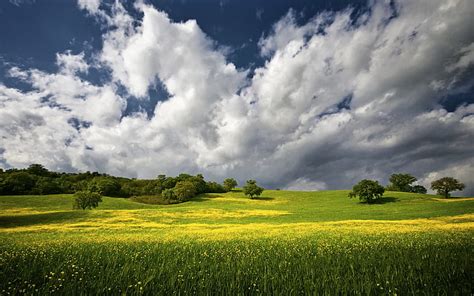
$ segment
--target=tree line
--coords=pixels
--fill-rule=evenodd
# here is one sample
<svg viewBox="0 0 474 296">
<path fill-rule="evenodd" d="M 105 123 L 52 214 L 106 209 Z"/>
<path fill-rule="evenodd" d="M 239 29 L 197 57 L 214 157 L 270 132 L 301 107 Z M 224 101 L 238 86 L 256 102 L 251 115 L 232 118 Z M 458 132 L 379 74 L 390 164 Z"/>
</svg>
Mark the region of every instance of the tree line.
<svg viewBox="0 0 474 296">
<path fill-rule="evenodd" d="M 236 180 L 232 178 L 226 178 L 222 184 L 205 180 L 202 174 L 192 175 L 183 173 L 175 177 L 159 175 L 154 179 L 141 179 L 117 177 L 95 172 L 73 173 L 56 172 L 50 171 L 40 164 L 32 164 L 26 169 L 10 169 L 6 170 L 0 169 L 0 195 L 34 195 L 57 194 L 74 194 L 74 208 L 80 209 L 95 208 L 102 200 L 102 196 L 116 197 L 159 196 L 166 204 L 184 202 L 202 193 L 224 193 L 230 191 L 238 185 Z M 264 189 L 258 186 L 255 180 L 248 180 L 243 188 L 244 194 L 252 198 L 260 195 Z"/>
<path fill-rule="evenodd" d="M 50 171 L 40 164 L 32 164 L 28 168 L 22 169 L 10 169 L 6 170 L 0 169 L 0 195 L 17 195 L 70 194 L 79 191 L 89 191 L 96 192 L 104 196 L 117 197 L 127 197 L 145 195 L 156 195 L 161 194 L 167 190 L 178 187 L 175 193 L 177 198 L 188 195 L 191 191 L 195 194 L 208 193 L 221 193 L 229 191 L 237 185 L 236 180 L 228 178 L 222 185 L 216 182 L 203 180 L 205 179 L 200 173 L 194 176 L 189 174 L 181 174 L 175 177 L 163 175 L 159 175 L 154 179 L 141 179 L 118 177 L 103 174 L 96 172 L 72 173 L 56 172 Z"/>
</svg>

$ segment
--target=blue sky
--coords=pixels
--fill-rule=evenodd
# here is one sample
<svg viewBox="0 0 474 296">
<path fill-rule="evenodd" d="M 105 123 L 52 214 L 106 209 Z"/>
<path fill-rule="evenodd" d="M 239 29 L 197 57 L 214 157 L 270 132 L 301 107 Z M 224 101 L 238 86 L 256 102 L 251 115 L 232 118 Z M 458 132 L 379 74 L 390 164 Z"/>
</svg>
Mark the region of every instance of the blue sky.
<svg viewBox="0 0 474 296">
<path fill-rule="evenodd" d="M 0 167 L 25 167 L 38 162 L 54 170 L 78 171 L 93 170 L 131 177 L 151 178 L 159 174 L 200 173 L 218 181 L 227 176 L 236 177 L 240 182 L 253 178 L 268 187 L 312 190 L 346 188 L 363 177 L 377 179 L 385 183 L 392 172 L 407 172 L 416 175 L 425 187 L 436 178 L 447 175 L 457 177 L 467 184 L 466 194 L 473 194 L 474 152 L 471 139 L 474 135 L 474 61 L 473 4 L 470 0 L 430 1 L 249 1 L 190 1 L 11 0 L 0 2 Z"/>
</svg>

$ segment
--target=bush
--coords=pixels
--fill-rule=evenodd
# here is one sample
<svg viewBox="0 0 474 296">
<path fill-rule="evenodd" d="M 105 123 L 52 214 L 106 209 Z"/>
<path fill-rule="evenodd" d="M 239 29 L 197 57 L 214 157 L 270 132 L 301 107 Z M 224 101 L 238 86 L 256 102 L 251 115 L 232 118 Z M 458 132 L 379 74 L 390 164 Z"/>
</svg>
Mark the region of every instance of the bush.
<svg viewBox="0 0 474 296">
<path fill-rule="evenodd" d="M 255 180 L 248 180 L 243 188 L 243 191 L 245 195 L 250 196 L 251 200 L 252 199 L 255 197 L 260 196 L 264 189 L 261 187 L 260 187 L 257 185 Z"/>
<path fill-rule="evenodd" d="M 376 181 L 364 179 L 354 186 L 352 192 L 348 193 L 350 198 L 356 197 L 358 196 L 360 201 L 370 203 L 372 203 L 378 199 L 381 198 L 385 190 L 383 186 L 382 186 Z"/>
<path fill-rule="evenodd" d="M 74 194 L 74 203 L 73 208 L 76 209 L 90 209 L 98 207 L 99 203 L 103 201 L 101 195 L 95 192 L 85 191 L 79 191 Z"/>
</svg>

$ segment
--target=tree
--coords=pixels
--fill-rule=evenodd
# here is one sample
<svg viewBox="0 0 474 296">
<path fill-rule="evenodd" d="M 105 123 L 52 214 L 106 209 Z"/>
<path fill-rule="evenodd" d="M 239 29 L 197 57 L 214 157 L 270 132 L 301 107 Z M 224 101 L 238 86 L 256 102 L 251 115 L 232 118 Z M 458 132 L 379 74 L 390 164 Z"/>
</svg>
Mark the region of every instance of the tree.
<svg viewBox="0 0 474 296">
<path fill-rule="evenodd" d="M 416 185 L 412 187 L 411 192 L 416 193 L 426 194 L 427 193 L 427 189 L 423 186 L 419 185 Z"/>
<path fill-rule="evenodd" d="M 443 195 L 446 199 L 450 197 L 450 193 L 449 192 L 458 190 L 462 190 L 466 187 L 465 186 L 464 184 L 459 182 L 457 179 L 450 177 L 444 177 L 431 183 L 431 188 L 432 190 L 436 190 L 439 195 Z"/>
<path fill-rule="evenodd" d="M 196 195 L 197 191 L 195 186 L 193 182 L 191 181 L 178 181 L 173 189 L 173 191 L 176 197 L 179 201 L 185 201 L 190 199 Z"/>
<path fill-rule="evenodd" d="M 76 209 L 83 209 L 81 210 L 96 208 L 102 200 L 102 198 L 100 194 L 96 192 L 84 191 L 79 191 L 74 194 L 74 203 L 73 208 Z"/>
<path fill-rule="evenodd" d="M 210 181 L 211 182 L 206 182 L 206 193 L 223 193 L 227 192 L 223 185 L 220 184 L 216 182 Z"/>
<path fill-rule="evenodd" d="M 387 190 L 391 191 L 412 192 L 412 188 L 411 184 L 416 181 L 417 181 L 417 178 L 409 174 L 400 173 L 398 174 L 392 174 L 389 180 L 391 184 L 387 186 Z"/>
<path fill-rule="evenodd" d="M 106 196 L 120 196 L 120 190 L 121 188 L 120 183 L 111 177 L 94 177 L 92 181 L 90 183 L 88 187 L 89 191 L 97 192 L 101 195 Z"/>
<path fill-rule="evenodd" d="M 223 185 L 226 191 L 230 191 L 238 185 L 236 180 L 232 178 L 226 178 L 223 183 Z"/>
<path fill-rule="evenodd" d="M 353 186 L 352 192 L 349 193 L 349 198 L 353 198 L 358 196 L 360 201 L 370 203 L 372 203 L 378 199 L 381 198 L 385 190 L 385 188 L 376 181 L 365 179 Z"/>
<path fill-rule="evenodd" d="M 260 187 L 257 185 L 255 180 L 248 180 L 243 188 L 243 191 L 245 195 L 250 196 L 251 200 L 252 199 L 257 196 L 260 196 L 264 189 L 261 187 Z"/>
<path fill-rule="evenodd" d="M 39 164 L 31 164 L 26 171 L 31 174 L 38 176 L 42 176 L 44 177 L 49 176 L 50 173 L 43 165 Z"/>
<path fill-rule="evenodd" d="M 161 194 L 164 199 L 167 200 L 176 200 L 176 196 L 173 190 L 174 189 L 164 189 Z"/>
</svg>

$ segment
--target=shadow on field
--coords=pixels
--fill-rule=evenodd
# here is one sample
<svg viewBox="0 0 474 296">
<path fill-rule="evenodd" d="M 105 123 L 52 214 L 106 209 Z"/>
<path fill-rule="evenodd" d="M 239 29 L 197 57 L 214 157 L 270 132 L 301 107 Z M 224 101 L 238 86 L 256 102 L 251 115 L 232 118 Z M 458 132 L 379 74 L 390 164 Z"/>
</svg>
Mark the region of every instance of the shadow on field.
<svg viewBox="0 0 474 296">
<path fill-rule="evenodd" d="M 253 200 L 265 200 L 269 201 L 270 200 L 274 200 L 274 198 L 270 197 L 254 197 Z"/>
<path fill-rule="evenodd" d="M 22 226 L 29 226 L 31 225 L 42 224 L 59 223 L 74 220 L 83 217 L 85 213 L 78 211 L 63 211 L 65 212 L 44 213 L 24 215 L 0 216 L 0 228 L 10 228 Z"/>
<path fill-rule="evenodd" d="M 399 198 L 391 197 L 382 197 L 373 202 L 373 204 L 383 204 L 387 203 L 398 202 L 400 201 Z"/>
</svg>

